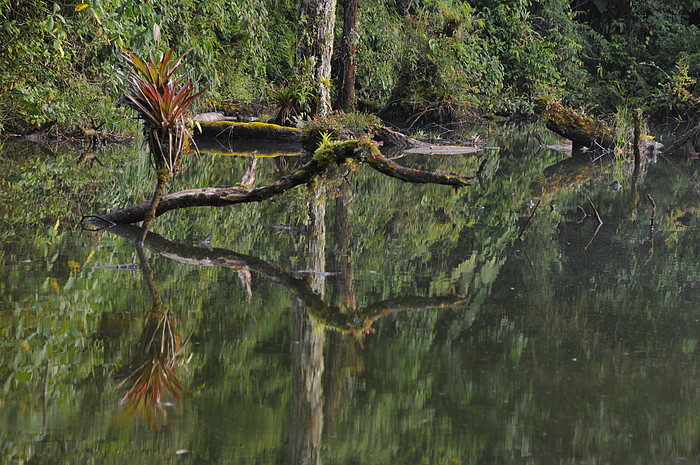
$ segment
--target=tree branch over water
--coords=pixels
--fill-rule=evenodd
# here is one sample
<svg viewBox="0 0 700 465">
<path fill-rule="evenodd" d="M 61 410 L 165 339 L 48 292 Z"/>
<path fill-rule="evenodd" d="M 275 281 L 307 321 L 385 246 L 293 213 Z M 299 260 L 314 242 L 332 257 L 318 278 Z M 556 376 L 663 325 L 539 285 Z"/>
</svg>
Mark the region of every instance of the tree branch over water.
<svg viewBox="0 0 700 465">
<path fill-rule="evenodd" d="M 412 183 L 426 183 L 447 185 L 458 188 L 472 185 L 469 177 L 456 174 L 444 174 L 407 168 L 385 158 L 380 152 L 376 144 L 370 141 L 360 140 L 350 140 L 337 142 L 326 142 L 315 151 L 313 157 L 299 169 L 265 186 L 250 188 L 239 185 L 230 187 L 189 189 L 163 195 L 155 212 L 156 217 L 173 210 L 198 206 L 218 207 L 251 202 L 260 202 L 282 194 L 291 189 L 309 182 L 322 173 L 333 164 L 341 165 L 351 160 L 367 164 L 376 170 L 388 176 Z M 101 215 L 91 220 L 95 224 L 104 225 L 115 224 L 130 224 L 143 221 L 150 207 L 150 202 L 143 203 Z"/>
</svg>

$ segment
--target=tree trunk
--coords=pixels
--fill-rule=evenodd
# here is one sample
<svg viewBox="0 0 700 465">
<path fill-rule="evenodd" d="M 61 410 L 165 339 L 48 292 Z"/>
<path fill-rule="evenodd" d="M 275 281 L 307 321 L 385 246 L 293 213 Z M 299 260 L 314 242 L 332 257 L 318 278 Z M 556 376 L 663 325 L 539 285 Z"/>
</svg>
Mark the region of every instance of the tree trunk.
<svg viewBox="0 0 700 465">
<path fill-rule="evenodd" d="M 332 110 L 330 97 L 331 85 L 331 59 L 333 51 L 336 0 L 300 0 L 299 8 L 300 14 L 300 22 L 299 39 L 296 53 L 297 67 L 310 66 L 317 88 L 318 102 L 316 111 L 321 117 L 327 114 Z"/>
<path fill-rule="evenodd" d="M 342 66 L 339 107 L 345 111 L 350 111 L 354 109 L 355 101 L 355 90 L 357 52 L 357 48 L 359 41 L 359 36 L 358 13 L 360 0 L 343 0 L 344 11 L 343 34 L 341 48 L 342 57 L 341 60 Z"/>
</svg>

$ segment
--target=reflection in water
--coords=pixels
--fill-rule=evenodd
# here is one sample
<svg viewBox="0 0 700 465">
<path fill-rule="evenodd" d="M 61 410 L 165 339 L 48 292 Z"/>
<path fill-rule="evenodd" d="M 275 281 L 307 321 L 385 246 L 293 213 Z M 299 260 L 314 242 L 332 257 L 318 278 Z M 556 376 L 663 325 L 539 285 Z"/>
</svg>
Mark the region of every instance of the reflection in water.
<svg viewBox="0 0 700 465">
<path fill-rule="evenodd" d="M 182 341 L 174 326 L 173 312 L 165 307 L 156 286 L 153 271 L 142 248 L 137 247 L 142 272 L 153 302 L 150 314 L 146 318 L 141 339 L 132 360 L 121 369 L 117 376 L 121 381 L 117 384 L 117 389 L 125 392 L 120 401 L 121 410 L 120 415 L 124 417 L 134 416 L 143 419 L 152 431 L 159 431 L 166 423 L 168 414 L 167 409 L 175 402 L 179 401 L 184 388 L 176 375 L 176 363 L 182 349 Z"/>
<path fill-rule="evenodd" d="M 114 264 L 134 262 L 138 251 L 124 243 L 139 238 L 140 228 L 114 228 L 126 241 L 107 233 L 78 236 L 38 228 L 9 229 L 10 243 L 3 244 L 0 323 L 0 456 L 11 464 L 99 463 L 230 464 L 334 463 L 339 465 L 458 464 L 699 463 L 700 337 L 697 161 L 679 159 L 643 165 L 630 180 L 627 167 L 592 157 L 559 163 L 565 156 L 525 144 L 521 136 L 488 142 L 502 149 L 472 157 L 404 157 L 403 162 L 439 171 L 482 172 L 482 184 L 459 192 L 383 181 L 371 173 L 355 173 L 345 182 L 327 178 L 315 192 L 324 210 L 310 206 L 310 190 L 259 206 L 175 214 L 158 229 L 173 241 L 150 233 L 145 244 L 147 285 L 160 291 L 147 295 L 141 273 L 114 270 Z M 154 387 L 169 418 L 152 409 L 156 433 L 125 417 L 122 427 L 114 428 L 114 408 L 136 385 L 147 360 L 166 366 L 188 333 L 187 358 L 170 365 L 189 395 L 171 411 L 168 386 Z M 189 187 L 240 180 L 247 159 L 203 156 L 178 180 Z M 15 186 L 30 186 L 27 173 L 58 170 L 59 159 L 46 158 L 47 164 L 30 165 Z M 273 178 L 282 167 L 260 159 L 258 176 Z M 101 197 L 102 206 L 131 201 L 113 189 Z M 581 216 L 578 205 L 591 212 L 590 197 L 605 224 Z M 61 209 L 47 202 L 44 215 L 54 225 Z M 36 213 L 46 190 L 21 205 Z M 115 392 L 114 373 L 120 373 L 123 389 Z M 325 218 L 325 241 L 315 220 Z M 199 241 L 213 231 L 208 249 Z M 125 184 L 138 186 L 143 178 L 135 177 Z M 108 168 L 111 157 L 99 155 Z M 623 188 L 608 187 L 617 179 Z M 153 309 L 145 315 L 132 309 Z"/>
<path fill-rule="evenodd" d="M 316 465 L 321 463 L 320 452 L 323 427 L 323 389 L 322 382 L 324 367 L 323 349 L 325 337 L 324 333 L 307 312 L 301 299 L 293 299 L 291 305 L 291 341 L 292 395 L 290 403 L 289 448 L 288 464 L 293 465 Z M 300 251 L 300 264 L 305 268 L 316 272 L 308 274 L 312 292 L 322 298 L 325 287 L 325 244 L 326 240 L 325 213 L 324 188 L 317 186 L 309 202 L 308 232 L 304 235 L 307 239 L 305 248 Z"/>
<path fill-rule="evenodd" d="M 373 303 L 362 308 L 357 308 L 353 291 L 352 274 L 349 252 L 349 211 L 345 199 L 336 198 L 336 226 L 333 230 L 338 248 L 333 255 L 333 263 L 338 266 L 338 278 L 335 288 L 333 303 L 327 303 L 322 299 L 325 291 L 326 235 L 326 219 L 325 192 L 319 187 L 308 204 L 308 218 L 303 247 L 299 249 L 297 266 L 314 272 L 305 274 L 306 280 L 299 278 L 257 258 L 222 249 L 194 247 L 171 242 L 149 231 L 142 246 L 169 259 L 192 265 L 219 266 L 234 270 L 240 275 L 255 271 L 284 286 L 294 294 L 290 307 L 291 337 L 291 384 L 290 417 L 288 428 L 288 464 L 319 465 L 325 416 L 329 415 L 332 423 L 333 404 L 341 401 L 343 378 L 342 373 L 351 374 L 353 370 L 345 370 L 345 365 L 358 366 L 351 356 L 378 319 L 388 314 L 410 310 L 454 308 L 465 303 L 466 299 L 458 296 L 446 297 L 407 296 Z M 331 329 L 340 336 L 333 339 L 339 345 L 332 352 L 334 372 L 327 378 L 334 400 L 329 405 L 324 399 L 324 355 L 325 329 Z M 120 224 L 108 230 L 135 243 L 141 235 L 141 227 Z M 142 266 L 154 300 L 154 307 L 162 308 L 162 303 L 153 283 L 152 273 L 143 252 L 139 250 Z M 165 386 L 170 395 L 182 388 L 178 383 L 173 390 L 166 382 Z M 154 346 L 149 339 L 146 353 L 151 354 Z M 158 322 L 168 321 L 163 312 Z M 128 394 L 144 391 L 133 388 Z M 247 295 L 250 291 L 250 285 L 244 285 Z M 170 360 L 172 368 L 177 349 Z M 136 368 L 146 369 L 144 363 Z M 173 349 L 180 347 L 171 343 Z M 156 358 L 163 354 L 156 352 Z M 251 283 L 249 277 L 244 282 Z"/>
</svg>

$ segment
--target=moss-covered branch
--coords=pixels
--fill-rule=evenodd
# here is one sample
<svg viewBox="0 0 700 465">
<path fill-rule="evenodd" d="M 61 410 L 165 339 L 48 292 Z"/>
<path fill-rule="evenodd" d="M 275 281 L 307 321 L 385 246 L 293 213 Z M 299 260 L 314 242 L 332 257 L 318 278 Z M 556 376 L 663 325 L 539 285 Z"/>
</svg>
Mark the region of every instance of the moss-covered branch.
<svg viewBox="0 0 700 465">
<path fill-rule="evenodd" d="M 540 98 L 535 101 L 535 111 L 545 123 L 548 129 L 572 141 L 574 145 L 595 148 L 599 146 L 606 149 L 612 149 L 615 145 L 615 132 L 613 128 L 601 122 L 589 117 L 581 115 L 563 106 L 560 102 L 545 98 Z"/>
<path fill-rule="evenodd" d="M 156 210 L 156 217 L 173 210 L 184 208 L 205 206 L 216 207 L 232 205 L 242 203 L 263 201 L 282 194 L 295 187 L 307 183 L 323 172 L 332 164 L 342 164 L 351 159 L 367 164 L 386 175 L 409 182 L 442 184 L 459 188 L 471 185 L 468 177 L 452 174 L 443 174 L 406 168 L 382 156 L 375 143 L 370 141 L 350 140 L 349 141 L 329 142 L 322 145 L 315 151 L 313 157 L 299 169 L 266 186 L 249 188 L 240 185 L 231 187 L 190 189 L 163 195 Z M 101 215 L 100 219 L 106 224 L 129 224 L 143 221 L 150 207 L 150 201 Z M 98 223 L 99 219 L 92 222 Z"/>
</svg>

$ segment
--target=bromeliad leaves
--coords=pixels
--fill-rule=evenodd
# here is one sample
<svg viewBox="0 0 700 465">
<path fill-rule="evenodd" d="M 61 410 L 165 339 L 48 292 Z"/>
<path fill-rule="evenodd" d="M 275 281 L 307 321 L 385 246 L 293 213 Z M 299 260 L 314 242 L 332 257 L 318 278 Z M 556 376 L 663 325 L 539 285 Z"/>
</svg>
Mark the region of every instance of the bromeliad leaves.
<svg viewBox="0 0 700 465">
<path fill-rule="evenodd" d="M 184 116 L 186 111 L 198 95 L 189 81 L 183 83 L 185 75 L 175 78 L 175 74 L 181 69 L 186 53 L 174 58 L 173 50 L 169 49 L 159 57 L 152 51 L 147 60 L 143 60 L 134 53 L 124 49 L 130 72 L 128 87 L 125 93 L 125 102 L 139 114 L 144 121 L 144 129 L 152 162 L 157 172 L 157 181 L 150 207 L 143 224 L 144 229 L 143 240 L 155 215 L 161 197 L 165 189 L 168 179 L 174 176 L 178 169 L 183 151 L 190 134 L 187 129 Z"/>
<path fill-rule="evenodd" d="M 181 69 L 185 57 L 189 51 L 175 58 L 173 49 L 169 49 L 158 59 L 153 51 L 149 55 L 148 60 L 143 60 L 131 51 L 124 49 L 131 72 L 128 89 L 125 95 L 127 105 L 135 110 L 153 127 L 165 130 L 182 122 L 186 111 L 195 99 L 201 92 L 194 93 L 194 88 L 189 81 L 183 83 L 184 75 L 178 78 L 174 78 L 175 73 Z"/>
</svg>

